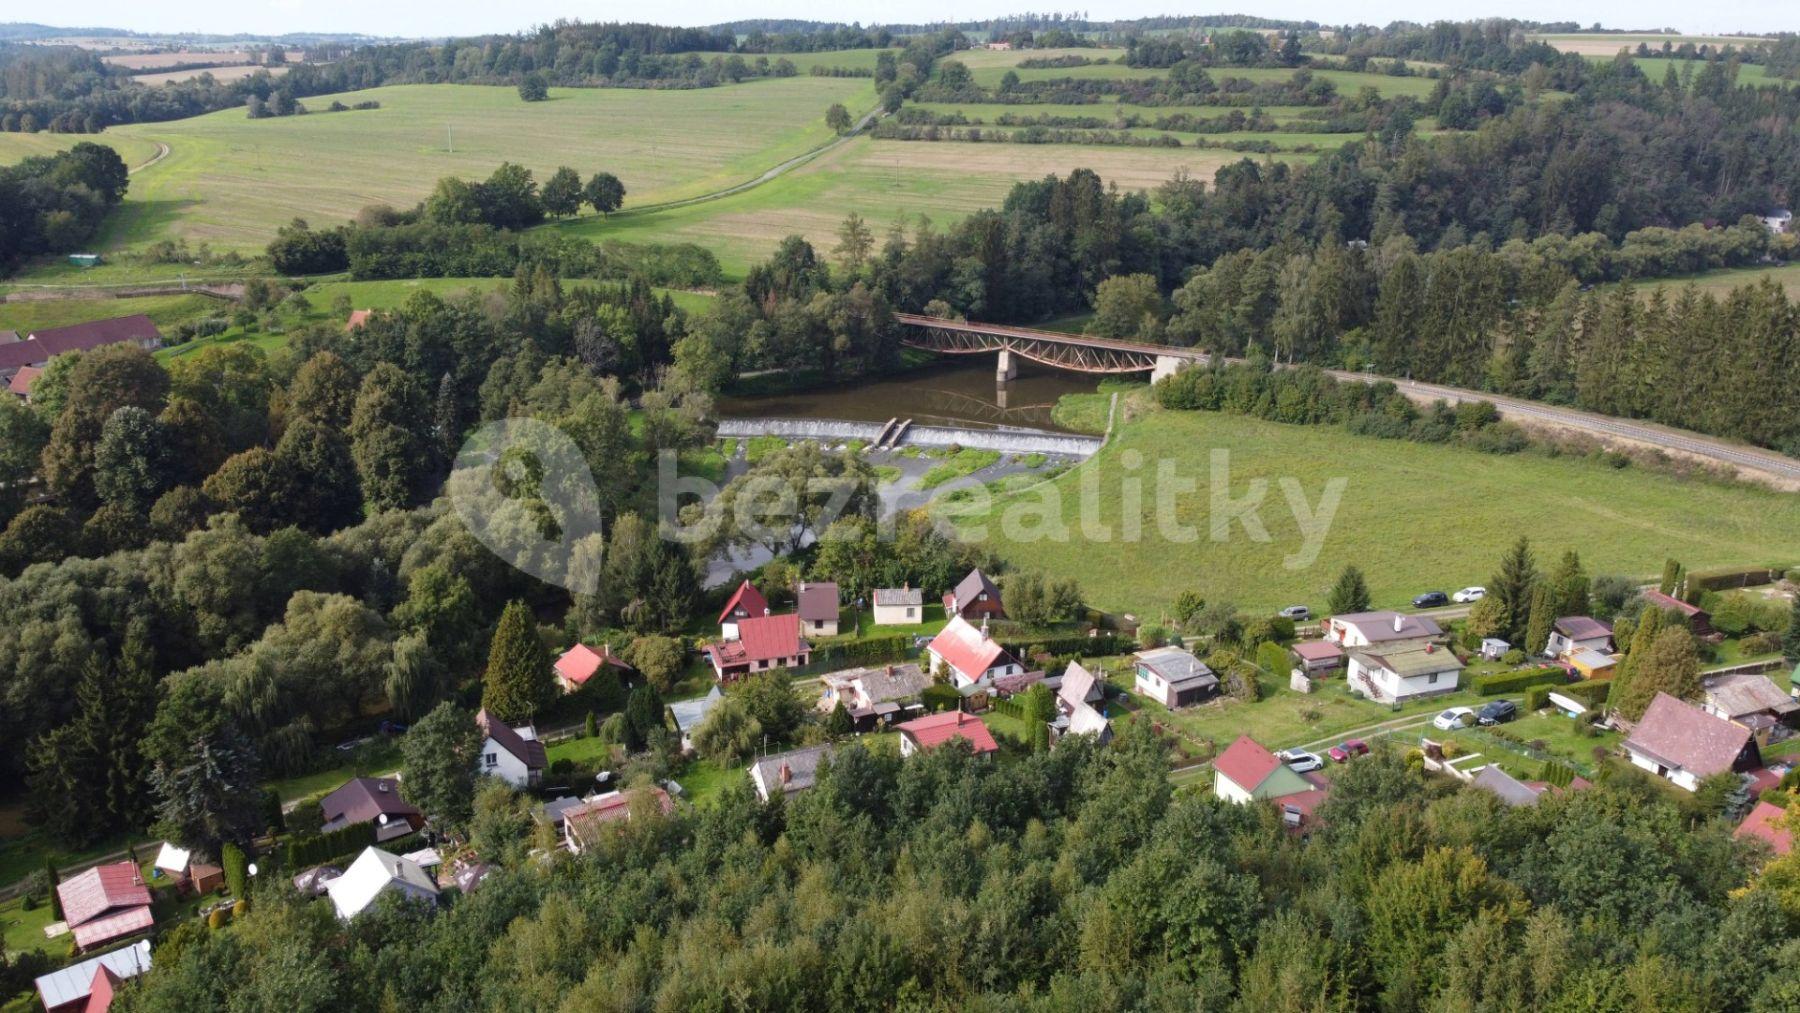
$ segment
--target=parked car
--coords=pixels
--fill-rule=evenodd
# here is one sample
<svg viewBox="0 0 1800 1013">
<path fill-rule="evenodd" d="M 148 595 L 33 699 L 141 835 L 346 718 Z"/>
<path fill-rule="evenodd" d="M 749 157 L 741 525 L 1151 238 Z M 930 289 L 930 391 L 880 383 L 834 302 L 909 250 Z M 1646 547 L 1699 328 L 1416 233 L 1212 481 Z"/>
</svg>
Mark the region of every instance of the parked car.
<svg viewBox="0 0 1800 1013">
<path fill-rule="evenodd" d="M 1449 708 L 1441 712 L 1434 718 L 1432 723 L 1434 727 L 1440 730 L 1450 731 L 1468 727 L 1475 724 L 1477 720 L 1476 712 L 1470 707 L 1463 706 Z"/>
<path fill-rule="evenodd" d="M 1349 739 L 1337 746 L 1331 748 L 1327 754 L 1332 761 L 1338 763 L 1344 763 L 1354 757 L 1367 754 L 1369 750 L 1367 743 L 1359 739 Z"/>
<path fill-rule="evenodd" d="M 1277 758 L 1291 769 L 1298 773 L 1305 773 L 1320 770 L 1325 766 L 1324 760 L 1316 754 L 1305 750 L 1297 749 L 1283 750 L 1276 754 Z"/>
<path fill-rule="evenodd" d="M 1483 599 L 1486 595 L 1485 587 L 1471 586 L 1460 590 L 1452 596 L 1454 602 L 1460 604 L 1472 603 Z"/>
<path fill-rule="evenodd" d="M 1442 607 L 1449 604 L 1449 597 L 1442 591 L 1433 591 L 1421 594 L 1413 599 L 1412 604 L 1415 608 L 1425 608 Z"/>
<path fill-rule="evenodd" d="M 1303 622 L 1309 620 L 1311 616 L 1309 607 L 1305 605 L 1291 605 L 1282 609 L 1278 612 L 1278 616 L 1298 622 Z"/>
<path fill-rule="evenodd" d="M 1495 700 L 1484 705 L 1477 713 L 1478 724 L 1489 726 L 1509 722 L 1516 719 L 1518 715 L 1518 707 L 1514 702 L 1506 700 Z"/>
</svg>

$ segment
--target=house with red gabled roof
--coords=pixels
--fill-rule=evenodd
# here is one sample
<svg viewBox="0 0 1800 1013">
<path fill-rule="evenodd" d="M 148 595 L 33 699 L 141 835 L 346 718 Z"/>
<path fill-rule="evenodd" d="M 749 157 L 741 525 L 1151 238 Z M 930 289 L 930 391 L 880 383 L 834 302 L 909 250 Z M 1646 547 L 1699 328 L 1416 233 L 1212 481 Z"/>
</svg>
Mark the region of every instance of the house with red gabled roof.
<svg viewBox="0 0 1800 1013">
<path fill-rule="evenodd" d="M 1776 857 L 1790 854 L 1793 844 L 1792 833 L 1785 824 L 1788 811 L 1767 801 L 1758 801 L 1734 832 L 1734 837 L 1741 839 L 1755 838 L 1765 842 Z"/>
<path fill-rule="evenodd" d="M 721 682 L 730 682 L 749 674 L 783 667 L 792 668 L 803 667 L 810 662 L 811 645 L 801 636 L 800 620 L 798 614 L 789 614 L 743 618 L 736 622 L 736 638 L 705 646 L 705 651 L 715 670 L 715 678 Z"/>
<path fill-rule="evenodd" d="M 29 403 L 31 390 L 39 376 L 43 374 L 43 367 L 25 366 L 19 368 L 14 374 L 8 384 L 8 391 L 23 401 Z"/>
<path fill-rule="evenodd" d="M 995 678 L 1020 674 L 1025 669 L 984 628 L 978 629 L 960 615 L 952 618 L 927 647 L 927 653 L 934 673 L 940 665 L 946 669 L 954 685 L 963 690 L 991 687 Z"/>
<path fill-rule="evenodd" d="M 1706 637 L 1714 632 L 1710 622 L 1710 613 L 1696 605 L 1681 600 L 1656 590 L 1643 591 L 1642 596 L 1646 602 L 1663 611 L 1678 613 L 1696 637 Z"/>
<path fill-rule="evenodd" d="M 744 619 L 768 616 L 770 612 L 767 598 L 746 579 L 739 586 L 727 601 L 719 616 L 722 639 L 734 640 L 739 638 L 738 624 Z"/>
<path fill-rule="evenodd" d="M 961 616 L 977 621 L 985 619 L 1002 619 L 1006 618 L 999 587 L 979 569 L 974 569 L 950 592 L 945 594 L 942 599 L 947 617 Z"/>
<path fill-rule="evenodd" d="M 636 672 L 631 665 L 612 653 L 608 643 L 597 651 L 581 643 L 577 643 L 558 658 L 553 667 L 556 682 L 565 694 L 579 691 L 603 666 L 617 670 L 622 680 Z"/>
<path fill-rule="evenodd" d="M 58 884 L 57 889 L 65 920 L 79 949 L 87 951 L 151 929 L 154 923 L 151 911 L 151 897 L 135 862 L 126 860 L 93 867 Z"/>
<path fill-rule="evenodd" d="M 353 309 L 347 319 L 344 329 L 347 332 L 362 328 L 372 315 L 373 310 L 367 309 Z"/>
<path fill-rule="evenodd" d="M 647 787 L 592 796 L 577 806 L 563 810 L 564 847 L 578 855 L 602 840 L 603 835 L 631 822 L 635 811 L 646 815 L 657 812 L 666 817 L 674 814 L 676 807 L 666 790 L 660 787 Z"/>
<path fill-rule="evenodd" d="M 1695 791 L 1703 779 L 1718 773 L 1747 770 L 1760 766 L 1760 755 L 1750 729 L 1710 713 L 1668 694 L 1659 692 L 1622 744 L 1633 765 L 1662 777 L 1689 791 Z"/>
<path fill-rule="evenodd" d="M 1321 778 L 1296 772 L 1249 735 L 1242 735 L 1213 760 L 1215 796 L 1235 804 L 1270 802 L 1279 806 L 1288 829 L 1299 830 L 1309 828 L 1314 822 L 1314 812 L 1328 795 L 1328 784 Z"/>
<path fill-rule="evenodd" d="M 956 738 L 968 742 L 976 756 L 989 756 L 998 752 L 998 745 L 988 728 L 978 717 L 959 711 L 947 711 L 901 723 L 896 727 L 901 737 L 901 753 L 904 758 L 935 748 Z"/>
</svg>

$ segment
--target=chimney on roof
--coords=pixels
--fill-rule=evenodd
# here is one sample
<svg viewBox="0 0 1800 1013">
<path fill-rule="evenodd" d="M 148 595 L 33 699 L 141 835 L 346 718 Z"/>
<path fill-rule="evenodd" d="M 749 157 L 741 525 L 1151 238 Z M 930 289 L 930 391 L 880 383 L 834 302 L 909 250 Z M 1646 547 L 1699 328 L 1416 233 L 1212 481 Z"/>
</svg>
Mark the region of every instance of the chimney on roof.
<svg viewBox="0 0 1800 1013">
<path fill-rule="evenodd" d="M 1393 623 L 1393 629 L 1395 633 L 1399 633 L 1403 631 L 1404 618 L 1400 613 L 1395 613 Z"/>
<path fill-rule="evenodd" d="M 903 582 L 903 591 L 910 590 L 910 583 L 909 579 Z"/>
<path fill-rule="evenodd" d="M 980 631 L 984 639 L 989 638 L 988 623 L 988 617 L 984 613 L 982 620 Z"/>
<path fill-rule="evenodd" d="M 765 617 L 771 615 L 772 613 L 771 609 L 765 606 L 763 614 Z"/>
<path fill-rule="evenodd" d="M 891 663 L 886 666 L 886 674 L 891 677 L 894 673 L 894 667 Z"/>
<path fill-rule="evenodd" d="M 789 784 L 792 780 L 792 771 L 790 765 L 784 761 L 781 765 L 779 771 L 780 782 L 784 785 Z"/>
<path fill-rule="evenodd" d="M 1425 652 L 1428 654 L 1434 653 L 1436 644 L 1427 643 L 1425 646 Z"/>
</svg>

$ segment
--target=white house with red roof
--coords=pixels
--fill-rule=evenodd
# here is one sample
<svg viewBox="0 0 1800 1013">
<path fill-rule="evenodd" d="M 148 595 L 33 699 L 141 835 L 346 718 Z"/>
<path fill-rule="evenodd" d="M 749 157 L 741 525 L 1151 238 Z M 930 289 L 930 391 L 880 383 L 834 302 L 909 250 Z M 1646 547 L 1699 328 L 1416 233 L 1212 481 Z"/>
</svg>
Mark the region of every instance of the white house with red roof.
<svg viewBox="0 0 1800 1013">
<path fill-rule="evenodd" d="M 959 711 L 947 711 L 902 723 L 896 726 L 901 738 L 901 753 L 904 758 L 935 748 L 954 739 L 967 740 L 976 756 L 988 756 L 998 752 L 998 745 L 984 723 L 978 717 Z"/>
<path fill-rule="evenodd" d="M 715 678 L 721 682 L 733 681 L 746 675 L 783 667 L 792 668 L 804 666 L 810 662 L 811 645 L 801 636 L 800 617 L 796 614 L 789 614 L 742 618 L 735 623 L 736 638 L 705 646 L 705 650 L 715 670 Z"/>
<path fill-rule="evenodd" d="M 57 890 L 65 921 L 80 949 L 86 951 L 149 930 L 154 924 L 151 908 L 151 896 L 134 861 L 126 860 L 92 867 L 57 884 Z"/>
<path fill-rule="evenodd" d="M 745 619 L 769 616 L 770 610 L 766 597 L 746 579 L 739 586 L 727 601 L 719 616 L 722 639 L 734 640 L 740 637 L 739 623 Z"/>
<path fill-rule="evenodd" d="M 608 643 L 597 651 L 579 642 L 558 658 L 553 667 L 556 681 L 565 694 L 576 692 L 604 667 L 609 667 L 619 672 L 622 678 L 635 672 L 631 665 L 612 653 Z"/>
<path fill-rule="evenodd" d="M 1314 812 L 1327 796 L 1329 786 L 1321 777 L 1296 772 L 1263 746 L 1247 735 L 1242 735 L 1213 761 L 1215 796 L 1233 803 L 1270 802 L 1279 806 L 1288 827 L 1297 831 L 1312 825 Z"/>
<path fill-rule="evenodd" d="M 954 685 L 963 690 L 991 687 L 995 678 L 1019 674 L 1025 669 L 983 628 L 977 628 L 959 615 L 952 619 L 928 645 L 927 651 L 934 673 L 940 664 L 947 670 Z"/>
</svg>

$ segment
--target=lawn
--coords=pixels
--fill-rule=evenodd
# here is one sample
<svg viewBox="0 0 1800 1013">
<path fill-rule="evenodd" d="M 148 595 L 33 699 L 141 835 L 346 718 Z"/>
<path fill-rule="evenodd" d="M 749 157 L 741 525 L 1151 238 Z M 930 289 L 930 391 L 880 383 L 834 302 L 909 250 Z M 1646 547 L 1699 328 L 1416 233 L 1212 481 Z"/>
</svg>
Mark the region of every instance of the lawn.
<svg viewBox="0 0 1800 1013">
<path fill-rule="evenodd" d="M 1670 555 L 1698 568 L 1800 557 L 1800 498 L 1756 487 L 1694 480 L 1536 453 L 1498 457 L 1453 447 L 1359 437 L 1336 428 L 1294 426 L 1223 414 L 1151 410 L 1115 428 L 1113 441 L 1088 462 L 1055 480 L 957 519 L 962 534 L 1013 565 L 1079 580 L 1092 606 L 1156 619 L 1184 589 L 1256 611 L 1298 602 L 1319 606 L 1344 564 L 1355 563 L 1366 574 L 1376 607 L 1401 606 L 1422 590 L 1486 583 L 1505 548 L 1522 534 L 1531 537 L 1540 562 L 1576 548 L 1591 574 L 1644 574 Z M 1258 482 L 1265 484 L 1256 539 L 1235 519 L 1218 535 L 1209 522 L 1215 482 L 1221 499 L 1244 501 Z M 1155 477 L 1164 466 L 1197 486 L 1158 497 Z M 1302 497 L 1306 516 L 1318 510 L 1312 558 L 1291 504 Z M 1127 495 L 1137 498 L 1135 537 L 1123 521 Z M 1335 514 L 1325 516 L 1327 482 L 1342 488 Z M 1083 525 L 1083 482 L 1092 482 L 1094 510 Z M 1229 470 L 1209 475 L 1213 453 L 1222 453 Z M 1169 501 L 1168 527 L 1158 524 L 1158 498 Z"/>
<path fill-rule="evenodd" d="M 1786 264 L 1773 267 L 1722 268 L 1691 275 L 1659 278 L 1639 279 L 1633 282 L 1640 297 L 1648 298 L 1658 286 L 1664 287 L 1670 296 L 1691 284 L 1701 291 L 1722 299 L 1733 289 L 1757 283 L 1766 278 L 1782 286 L 1792 298 L 1800 294 L 1800 264 Z"/>
<path fill-rule="evenodd" d="M 47 902 L 29 911 L 25 910 L 22 897 L 0 904 L 0 926 L 4 949 L 10 953 L 40 949 L 48 953 L 58 953 L 67 947 L 67 936 L 55 941 L 46 939 L 43 930 L 53 919 L 53 910 Z"/>
<path fill-rule="evenodd" d="M 875 625 L 873 610 L 861 610 L 856 613 L 856 638 L 903 635 L 907 636 L 934 635 L 941 630 L 947 621 L 941 601 L 932 601 L 928 593 L 921 608 L 922 622 L 915 624 L 889 625 Z"/>
<path fill-rule="evenodd" d="M 52 154 L 69 149 L 77 143 L 87 141 L 113 148 L 128 167 L 134 167 L 149 161 L 157 154 L 157 147 L 154 140 L 109 132 L 97 135 L 83 134 L 0 132 L 0 165 L 12 165 L 28 157 Z"/>
<path fill-rule="evenodd" d="M 370 743 L 350 753 L 339 752 L 334 755 L 349 757 L 344 762 L 315 772 L 272 781 L 268 786 L 275 790 L 284 803 L 291 802 L 334 789 L 354 777 L 383 775 L 391 773 L 401 765 L 400 752 L 396 741 L 383 740 Z"/>
<path fill-rule="evenodd" d="M 278 226 L 297 216 L 323 226 L 347 219 L 370 202 L 407 206 L 425 197 L 440 176 L 485 177 L 503 160 L 519 160 L 542 179 L 561 164 L 583 172 L 612 171 L 626 184 L 628 207 L 694 196 L 752 179 L 769 167 L 831 139 L 823 118 L 827 106 L 839 101 L 861 112 L 875 101 L 870 80 L 805 76 L 702 89 L 552 89 L 549 102 L 521 103 L 514 88 L 460 85 L 407 85 L 305 100 L 309 108 L 322 109 L 336 98 L 348 104 L 374 99 L 381 109 L 252 120 L 237 108 L 184 120 L 116 127 L 102 136 L 170 144 L 170 157 L 134 176 L 126 202 L 110 219 L 100 246 L 125 249 L 170 236 L 208 242 L 217 250 L 261 251 Z"/>
<path fill-rule="evenodd" d="M 547 759 L 552 763 L 566 759 L 578 765 L 589 765 L 597 761 L 610 762 L 612 756 L 613 744 L 598 736 L 565 739 L 546 746 Z"/>
<path fill-rule="evenodd" d="M 1248 156 L 1215 149 L 1164 149 L 1103 146 L 937 143 L 862 138 L 853 140 L 762 186 L 716 200 L 649 213 L 583 218 L 557 226 L 587 238 L 614 238 L 631 242 L 695 242 L 715 252 L 729 278 L 740 279 L 751 264 L 767 256 L 784 236 L 800 234 L 826 253 L 836 244 L 836 231 L 848 213 L 858 213 L 880 238 L 894 222 L 926 216 L 940 229 L 972 213 L 1001 205 L 1014 183 L 1088 167 L 1124 190 L 1151 190 L 1180 171 L 1209 181 L 1219 168 Z"/>
<path fill-rule="evenodd" d="M 709 760 L 697 759 L 690 761 L 685 771 L 675 778 L 681 786 L 686 800 L 695 806 L 707 804 L 737 779 L 747 778 L 746 765 L 736 765 L 724 766 Z"/>
<path fill-rule="evenodd" d="M 944 484 L 973 474 L 998 462 L 1002 456 L 998 451 L 962 448 L 925 472 L 916 483 L 919 490 L 928 490 Z"/>
<path fill-rule="evenodd" d="M 93 320 L 141 314 L 148 315 L 162 330 L 195 319 L 227 312 L 230 304 L 214 298 L 197 294 L 118 298 L 27 300 L 0 303 L 0 330 L 17 331 L 21 336 L 31 331 L 83 323 Z"/>
</svg>

